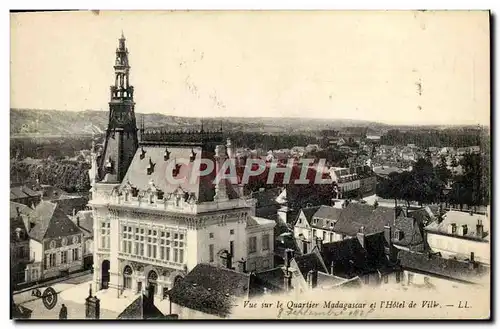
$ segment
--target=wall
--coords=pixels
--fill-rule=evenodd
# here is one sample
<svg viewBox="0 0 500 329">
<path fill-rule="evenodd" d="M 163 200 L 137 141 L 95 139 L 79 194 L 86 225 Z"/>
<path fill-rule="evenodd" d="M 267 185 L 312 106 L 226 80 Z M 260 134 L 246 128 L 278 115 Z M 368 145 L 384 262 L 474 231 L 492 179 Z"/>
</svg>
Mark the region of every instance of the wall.
<svg viewBox="0 0 500 329">
<path fill-rule="evenodd" d="M 248 256 L 246 266 L 248 271 L 254 271 L 258 272 L 270 269 L 274 267 L 274 240 L 273 227 L 263 225 L 262 227 L 247 229 L 247 234 L 246 245 L 248 249 L 249 243 L 250 238 L 255 237 L 257 250 L 255 253 L 248 253 Z M 269 250 L 263 250 L 263 235 L 269 235 Z"/>
<path fill-rule="evenodd" d="M 441 252 L 443 257 L 448 258 L 455 256 L 460 259 L 461 258 L 466 259 L 470 258 L 470 253 L 474 252 L 475 260 L 486 264 L 490 264 L 490 247 L 488 242 L 471 240 L 461 238 L 452 236 L 449 236 L 427 232 L 427 241 L 432 250 L 436 252 Z"/>
</svg>

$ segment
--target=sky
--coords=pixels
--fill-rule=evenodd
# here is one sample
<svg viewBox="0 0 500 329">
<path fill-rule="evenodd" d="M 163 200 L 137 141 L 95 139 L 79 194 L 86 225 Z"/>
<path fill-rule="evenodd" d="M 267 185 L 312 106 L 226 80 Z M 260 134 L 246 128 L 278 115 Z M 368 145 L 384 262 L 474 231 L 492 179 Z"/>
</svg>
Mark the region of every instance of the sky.
<svg viewBox="0 0 500 329">
<path fill-rule="evenodd" d="M 186 12 L 158 11 L 110 12 L 102 11 L 98 13 L 85 12 L 29 13 L 11 14 L 11 108 L 52 109 L 65 110 L 108 109 L 109 88 L 114 82 L 113 66 L 118 39 L 123 31 L 129 51 L 130 80 L 135 89 L 136 112 L 199 117 L 296 117 L 367 120 L 393 124 L 490 124 L 490 64 L 488 12 L 446 11 L 393 11 L 389 12 L 349 11 L 304 11 L 288 12 L 244 11 L 234 12 L 224 11 Z"/>
</svg>

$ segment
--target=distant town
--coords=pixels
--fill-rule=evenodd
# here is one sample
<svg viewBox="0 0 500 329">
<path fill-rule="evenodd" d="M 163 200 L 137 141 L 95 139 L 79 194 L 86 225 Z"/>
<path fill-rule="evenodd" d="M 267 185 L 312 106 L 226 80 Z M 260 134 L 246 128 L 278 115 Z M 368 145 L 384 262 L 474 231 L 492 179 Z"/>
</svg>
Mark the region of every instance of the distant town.
<svg viewBox="0 0 500 329">
<path fill-rule="evenodd" d="M 10 230 L 12 317 L 22 319 L 193 319 L 228 318 L 235 303 L 270 294 L 291 294 L 297 296 L 311 290 L 378 289 L 387 285 L 402 290 L 431 289 L 443 284 L 460 292 L 461 286 L 482 285 L 490 270 L 490 135 L 486 127 L 400 127 L 360 123 L 338 126 L 315 119 L 315 127 L 299 120 L 280 131 L 235 127 L 229 119 L 193 119 L 184 126 L 159 125 L 135 111 L 134 88 L 129 80 L 128 48 L 122 34 L 116 50 L 114 83 L 110 89 L 109 112 L 90 125 L 82 119 L 73 133 L 54 127 L 54 136 L 35 136 L 50 129 L 38 131 L 33 127 L 63 126 L 56 112 L 43 119 L 44 124 L 30 125 L 32 110 L 15 110 L 11 143 Z M 193 183 L 185 179 L 188 165 L 179 163 L 180 158 L 192 162 L 208 159 L 219 166 L 229 159 L 236 166 L 237 181 L 224 179 L 211 183 L 213 172 Z M 259 172 L 243 183 L 243 173 L 251 159 L 262 160 Z M 315 176 L 331 178 L 331 184 L 297 184 L 297 180 Z M 167 174 L 178 178 L 177 185 L 167 181 Z M 301 159 L 313 159 L 305 165 Z"/>
</svg>

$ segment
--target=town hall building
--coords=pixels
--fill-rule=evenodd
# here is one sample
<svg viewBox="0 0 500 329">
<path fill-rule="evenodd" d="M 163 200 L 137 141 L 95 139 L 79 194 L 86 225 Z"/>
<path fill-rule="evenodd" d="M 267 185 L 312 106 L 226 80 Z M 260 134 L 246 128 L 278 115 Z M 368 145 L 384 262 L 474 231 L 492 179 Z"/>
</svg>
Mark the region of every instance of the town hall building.
<svg viewBox="0 0 500 329">
<path fill-rule="evenodd" d="M 92 196 L 89 205 L 92 209 L 94 222 L 94 290 L 115 289 L 119 295 L 124 292 L 141 293 L 152 285 L 156 296 L 165 296 L 169 289 L 200 263 L 223 267 L 240 272 L 257 272 L 274 267 L 274 221 L 255 217 L 255 200 L 243 196 L 243 187 L 225 178 L 214 184 L 215 172 L 202 177 L 194 181 L 186 178 L 192 166 L 201 165 L 202 159 L 214 161 L 218 169 L 226 159 L 234 157 L 234 149 L 230 142 L 225 143 L 222 130 L 208 131 L 202 128 L 197 131 L 168 132 L 161 130 L 146 130 L 143 123 L 137 129 L 134 98 L 134 89 L 129 80 L 130 69 L 125 39 L 122 34 L 116 51 L 115 84 L 110 88 L 109 121 L 103 148 L 98 155 L 93 153 L 93 165 L 90 171 L 92 187 Z"/>
</svg>

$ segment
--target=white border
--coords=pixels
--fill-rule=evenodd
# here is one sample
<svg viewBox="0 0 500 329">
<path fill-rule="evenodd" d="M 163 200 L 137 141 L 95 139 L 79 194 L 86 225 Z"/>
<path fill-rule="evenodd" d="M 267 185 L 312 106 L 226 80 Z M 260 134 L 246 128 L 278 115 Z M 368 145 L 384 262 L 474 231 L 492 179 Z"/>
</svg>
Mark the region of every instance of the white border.
<svg viewBox="0 0 500 329">
<path fill-rule="evenodd" d="M 58 0 L 45 1 L 43 3 L 33 1 L 2 1 L 2 18 L 1 22 L 3 47 L 1 53 L 1 62 L 6 68 L 1 72 L 9 72 L 9 45 L 10 27 L 8 10 L 13 9 L 25 10 L 30 9 L 48 8 L 57 9 L 85 9 L 98 8 L 102 10 L 120 9 L 125 10 L 196 9 L 228 10 L 261 9 L 288 9 L 292 10 L 305 9 L 329 9 L 346 10 L 353 9 L 357 10 L 364 9 L 389 10 L 400 9 L 453 10 L 489 9 L 498 14 L 500 1 L 487 0 L 463 1 L 438 1 L 434 0 L 418 1 L 346 1 L 342 4 L 319 0 L 287 1 L 256 0 L 250 1 L 212 1 L 208 2 L 191 0 L 163 1 L 144 0 L 138 1 L 110 1 L 105 3 L 101 0 L 75 1 L 70 2 Z M 1 146 L 4 159 L 1 163 L 5 175 L 1 175 L 4 197 L 2 198 L 4 206 L 2 210 L 9 209 L 7 202 L 9 172 L 7 163 L 9 151 L 8 143 L 9 137 L 9 97 L 10 93 L 9 84 L 9 75 L 3 73 L 2 78 L 2 108 L 0 121 L 5 129 L 0 129 L 3 136 Z M 10 300 L 8 298 L 8 271 L 0 271 L 3 292 L 0 296 L 3 323 L 2 328 L 15 326 L 9 319 Z M 1 232 L 7 237 L 4 241 L 4 250 L 1 254 L 0 264 L 7 264 L 9 256 L 7 251 L 8 237 L 8 216 L 3 216 L 2 224 L 4 228 Z M 353 326 L 393 325 L 409 327 L 420 325 L 442 327 L 445 323 L 418 323 L 414 324 L 386 323 L 367 323 L 359 322 Z M 241 325 L 260 326 L 289 326 L 293 323 L 239 323 L 231 323 L 241 327 Z M 317 325 L 342 327 L 347 324 L 335 323 L 317 323 Z M 102 327 L 113 323 L 88 323 L 95 326 Z M 492 35 L 495 39 L 495 43 L 499 39 L 494 25 Z M 184 324 L 180 323 L 183 327 L 196 325 L 199 323 L 192 323 Z M 36 323 L 36 325 L 49 326 L 53 323 Z M 497 201 L 498 193 L 495 193 L 494 204 L 499 205 Z M 494 235 L 496 239 L 499 224 L 497 223 Z M 68 328 L 75 323 L 69 323 L 61 326 Z M 498 95 L 498 84 L 492 92 Z M 294 325 L 308 326 L 308 323 L 298 323 Z M 492 144 L 497 148 L 500 143 L 496 142 Z M 495 264 L 499 254 L 495 253 Z M 222 323 L 218 322 L 211 325 L 218 325 Z M 454 323 L 448 323 L 445 325 L 454 325 Z M 475 325 L 484 325 L 482 322 Z M 497 313 L 493 309 L 492 314 Z M 169 322 L 169 326 L 175 325 Z M 492 217 L 496 220 L 496 216 Z"/>
</svg>

